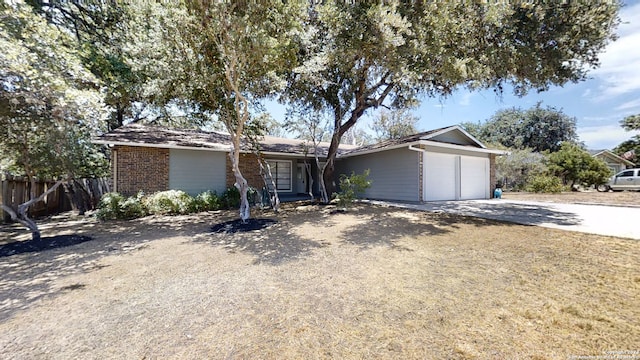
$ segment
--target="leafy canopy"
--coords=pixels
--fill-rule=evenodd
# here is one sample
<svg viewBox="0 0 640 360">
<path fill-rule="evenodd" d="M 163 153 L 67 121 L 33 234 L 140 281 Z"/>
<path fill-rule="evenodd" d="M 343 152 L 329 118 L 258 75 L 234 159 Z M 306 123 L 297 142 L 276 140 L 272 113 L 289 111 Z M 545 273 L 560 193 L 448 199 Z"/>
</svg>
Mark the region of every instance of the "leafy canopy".
<svg viewBox="0 0 640 360">
<path fill-rule="evenodd" d="M 621 121 L 621 125 L 625 130 L 630 131 L 640 131 L 640 114 L 635 114 L 637 115 L 632 115 L 627 117 L 622 120 Z"/>
<path fill-rule="evenodd" d="M 553 152 L 559 150 L 563 142 L 571 142 L 576 143 L 578 139 L 576 128 L 576 118 L 568 116 L 560 110 L 550 107 L 542 108 L 539 102 L 535 107 L 525 110 L 515 108 L 500 110 L 483 124 L 462 124 L 467 130 L 482 141 L 493 144 L 499 144 L 508 148 L 517 149 L 530 149 L 536 152 L 549 151 Z"/>
<path fill-rule="evenodd" d="M 102 95 L 98 90 L 96 78 L 82 65 L 80 52 L 73 46 L 68 34 L 49 24 L 41 17 L 33 13 L 30 7 L 20 2 L 10 5 L 0 3 L 0 16 L 3 20 L 0 24 L 0 154 L 8 170 L 29 176 L 52 177 L 87 176 L 104 175 L 106 168 L 105 158 L 90 142 L 90 135 L 100 127 L 105 119 L 105 108 Z"/>
<path fill-rule="evenodd" d="M 592 156 L 586 151 L 576 144 L 566 142 L 561 145 L 560 150 L 548 155 L 548 168 L 551 173 L 563 179 L 565 183 L 569 183 L 572 187 L 576 184 L 583 184 L 588 186 L 606 183 L 608 179 L 611 175 L 611 171 L 603 161 Z"/>
<path fill-rule="evenodd" d="M 405 109 L 397 109 L 399 110 L 388 111 L 384 110 L 380 111 L 374 119 L 371 128 L 374 131 L 376 140 L 379 141 L 402 138 L 402 137 L 414 134 L 418 132 L 417 127 L 418 118 Z"/>
<path fill-rule="evenodd" d="M 381 3 L 330 1 L 311 5 L 304 22 L 304 29 L 296 39 L 300 64 L 291 74 L 285 98 L 293 106 L 325 110 L 333 115 L 333 132 L 324 175 L 325 184 L 332 189 L 335 156 L 342 136 L 370 109 L 382 106 L 403 107 L 414 105 L 420 93 L 430 96 L 446 96 L 459 86 L 471 89 L 493 88 L 500 92 L 505 84 L 512 84 L 517 94 L 524 94 L 531 89 L 545 90 L 552 86 L 585 79 L 587 70 L 598 65 L 598 54 L 613 37 L 613 30 L 618 22 L 617 13 L 619 3 L 570 2 L 559 4 L 504 2 L 493 4 L 458 2 L 385 2 Z"/>
</svg>

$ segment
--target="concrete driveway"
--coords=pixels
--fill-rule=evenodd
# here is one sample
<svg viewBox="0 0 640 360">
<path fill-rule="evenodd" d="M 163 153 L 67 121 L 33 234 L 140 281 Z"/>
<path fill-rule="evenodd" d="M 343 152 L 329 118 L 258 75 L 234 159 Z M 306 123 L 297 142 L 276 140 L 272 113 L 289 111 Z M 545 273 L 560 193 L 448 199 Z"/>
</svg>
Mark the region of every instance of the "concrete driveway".
<svg viewBox="0 0 640 360">
<path fill-rule="evenodd" d="M 377 201 L 370 201 L 374 203 L 426 211 L 445 212 L 510 222 L 527 225 L 532 225 L 565 230 L 636 239 L 640 239 L 640 207 L 629 207 L 600 205 L 570 204 L 526 201 L 518 201 L 499 199 L 486 200 L 452 201 L 431 202 L 422 204 L 407 204 Z"/>
</svg>

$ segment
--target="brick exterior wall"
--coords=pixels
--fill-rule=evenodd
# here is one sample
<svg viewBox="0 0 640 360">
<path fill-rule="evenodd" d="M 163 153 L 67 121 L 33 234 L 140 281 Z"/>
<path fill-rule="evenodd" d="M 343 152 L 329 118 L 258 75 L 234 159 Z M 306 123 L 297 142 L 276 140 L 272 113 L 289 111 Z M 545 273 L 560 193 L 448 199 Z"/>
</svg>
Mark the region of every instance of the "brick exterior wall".
<svg viewBox="0 0 640 360">
<path fill-rule="evenodd" d="M 249 186 L 260 190 L 264 185 L 264 182 L 260 174 L 259 164 L 256 155 L 252 153 L 249 154 L 241 153 L 239 159 L 239 168 L 242 174 L 247 181 Z M 235 177 L 233 173 L 230 159 L 227 155 L 226 166 L 226 184 L 228 188 L 234 186 L 235 181 Z"/>
<path fill-rule="evenodd" d="M 122 194 L 128 196 L 134 195 L 141 190 L 148 194 L 159 191 L 164 191 L 169 189 L 169 149 L 155 148 L 147 147 L 117 146 L 113 149 L 116 153 L 116 158 L 114 164 L 117 168 L 114 174 L 117 191 Z"/>
</svg>

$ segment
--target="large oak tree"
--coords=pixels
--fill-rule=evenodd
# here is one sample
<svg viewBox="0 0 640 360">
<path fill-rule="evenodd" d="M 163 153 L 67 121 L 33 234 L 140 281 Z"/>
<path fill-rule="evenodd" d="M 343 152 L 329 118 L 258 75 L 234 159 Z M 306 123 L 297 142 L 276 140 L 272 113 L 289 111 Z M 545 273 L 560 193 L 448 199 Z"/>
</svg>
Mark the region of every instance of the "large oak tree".
<svg viewBox="0 0 640 360">
<path fill-rule="evenodd" d="M 507 85 L 511 85 L 516 93 L 521 95 L 532 89 L 542 91 L 554 86 L 585 79 L 588 69 L 598 66 L 598 55 L 614 37 L 613 32 L 619 21 L 617 15 L 619 4 L 614 2 L 590 2 L 546 3 L 506 2 L 495 4 L 460 2 L 358 2 L 328 1 L 317 4 L 313 1 L 305 21 L 305 31 L 298 37 L 300 64 L 291 75 L 286 97 L 292 106 L 329 110 L 333 116 L 333 132 L 323 176 L 329 193 L 334 190 L 335 159 L 341 138 L 368 110 L 382 106 L 401 107 L 414 102 L 421 93 L 430 96 L 446 96 L 459 87 L 473 89 L 492 88 L 499 92 Z"/>
<path fill-rule="evenodd" d="M 90 142 L 90 136 L 106 119 L 102 95 L 97 89 L 97 81 L 83 65 L 77 48 L 68 45 L 72 42 L 68 34 L 47 23 L 44 19 L 33 13 L 30 7 L 20 2 L 12 4 L 0 3 L 0 99 L 0 154 L 2 165 L 15 174 L 26 175 L 30 184 L 30 200 L 18 206 L 17 212 L 5 204 L 0 205 L 11 217 L 31 230 L 34 240 L 41 236 L 35 222 L 28 217 L 28 208 L 45 197 L 47 193 L 36 197 L 35 190 L 35 178 L 59 180 L 47 190 L 52 191 L 66 180 L 79 176 L 102 175 L 107 162 Z"/>
</svg>

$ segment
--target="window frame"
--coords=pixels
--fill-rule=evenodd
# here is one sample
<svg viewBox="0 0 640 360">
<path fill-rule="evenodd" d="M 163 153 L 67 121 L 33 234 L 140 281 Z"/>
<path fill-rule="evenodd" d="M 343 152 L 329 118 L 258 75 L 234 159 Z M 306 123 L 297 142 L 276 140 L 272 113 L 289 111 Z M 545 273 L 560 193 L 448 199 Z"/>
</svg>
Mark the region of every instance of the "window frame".
<svg viewBox="0 0 640 360">
<path fill-rule="evenodd" d="M 284 159 L 265 159 L 267 163 L 269 163 L 273 180 L 276 184 L 276 190 L 279 192 L 293 192 L 293 161 Z M 277 163 L 289 163 L 289 172 L 288 176 L 289 180 L 289 189 L 283 189 L 279 188 L 278 179 L 279 173 Z M 276 168 L 272 167 L 273 163 L 276 163 Z"/>
</svg>

